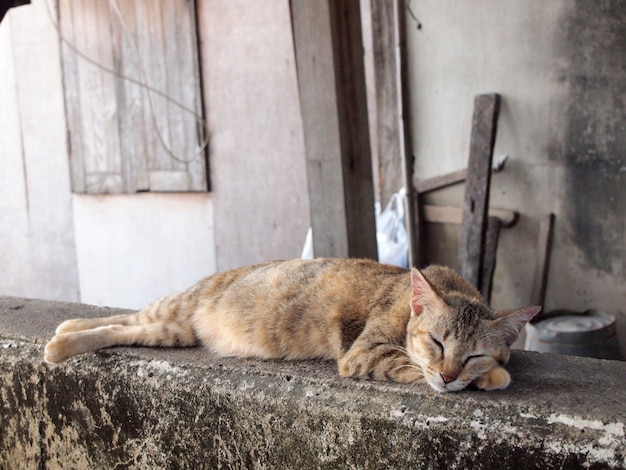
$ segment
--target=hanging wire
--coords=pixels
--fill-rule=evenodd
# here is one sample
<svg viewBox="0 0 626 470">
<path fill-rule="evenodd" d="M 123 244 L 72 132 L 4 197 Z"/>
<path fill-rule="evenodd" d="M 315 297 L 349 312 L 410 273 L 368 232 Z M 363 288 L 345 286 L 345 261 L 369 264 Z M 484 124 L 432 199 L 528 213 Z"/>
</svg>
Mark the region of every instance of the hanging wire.
<svg viewBox="0 0 626 470">
<path fill-rule="evenodd" d="M 203 116 L 194 110 L 188 107 L 169 95 L 151 86 L 148 80 L 142 56 L 137 44 L 116 0 L 109 0 L 110 7 L 117 17 L 124 31 L 127 35 L 136 54 L 138 60 L 141 78 L 140 80 L 128 76 L 106 66 L 93 59 L 78 49 L 76 45 L 66 38 L 62 32 L 58 23 L 54 18 L 48 0 L 44 0 L 49 18 L 57 32 L 59 39 L 76 54 L 87 62 L 96 67 L 119 78 L 139 86 L 144 89 L 147 93 L 150 115 L 160 143 L 170 157 L 179 163 L 188 164 L 202 156 L 210 141 L 210 136 L 207 123 Z M 198 151 L 190 158 L 181 158 L 174 153 L 165 141 L 164 137 L 158 125 L 153 103 L 152 93 L 160 96 L 181 109 L 195 116 L 196 120 L 204 131 L 204 139 L 201 144 Z"/>
<path fill-rule="evenodd" d="M 417 30 L 421 30 L 422 28 L 422 24 L 417 17 L 413 11 L 411 7 L 412 0 L 409 0 L 406 7 L 409 14 L 414 21 L 415 21 Z"/>
</svg>

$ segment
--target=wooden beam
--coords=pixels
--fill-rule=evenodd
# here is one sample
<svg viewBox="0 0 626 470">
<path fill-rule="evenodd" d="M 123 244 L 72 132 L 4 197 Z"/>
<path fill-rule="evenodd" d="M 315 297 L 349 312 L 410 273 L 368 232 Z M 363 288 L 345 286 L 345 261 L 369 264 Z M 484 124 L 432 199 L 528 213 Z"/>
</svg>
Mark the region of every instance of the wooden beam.
<svg viewBox="0 0 626 470">
<path fill-rule="evenodd" d="M 367 257 L 377 259 L 373 180 L 366 101 L 366 94 L 359 0 L 349 0 L 338 2 L 330 0 L 291 0 L 290 4 L 304 133 L 314 252 L 315 256 Z"/>
<path fill-rule="evenodd" d="M 438 223 L 461 224 L 463 223 L 463 210 L 458 207 L 445 206 L 423 205 L 423 218 L 426 223 Z M 489 217 L 494 217 L 499 219 L 501 227 L 511 227 L 516 224 L 519 216 L 518 212 L 504 209 L 489 209 L 488 214 Z"/>
<path fill-rule="evenodd" d="M 497 129 L 497 122 L 500 106 L 500 96 L 495 93 L 475 96 L 468 168 L 468 176 L 465 193 L 463 224 L 459 248 L 459 262 L 461 273 L 465 278 L 480 290 L 481 286 L 481 275 L 485 250 L 485 242 L 487 223 L 491 169 L 491 164 Z"/>
<path fill-rule="evenodd" d="M 467 169 L 460 170 L 443 175 L 418 181 L 415 184 L 415 188 L 418 193 L 422 194 L 444 188 L 465 181 L 467 177 Z"/>
</svg>

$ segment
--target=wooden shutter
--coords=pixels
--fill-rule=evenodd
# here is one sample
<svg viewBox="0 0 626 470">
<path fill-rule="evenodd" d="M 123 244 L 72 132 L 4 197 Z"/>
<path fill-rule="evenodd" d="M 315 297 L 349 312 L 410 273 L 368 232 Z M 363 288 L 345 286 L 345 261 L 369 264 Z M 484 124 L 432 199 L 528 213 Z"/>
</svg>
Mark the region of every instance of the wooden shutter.
<svg viewBox="0 0 626 470">
<path fill-rule="evenodd" d="M 208 191 L 207 150 L 201 149 L 205 130 L 198 116 L 202 115 L 201 94 L 194 0 L 59 0 L 60 27 L 62 34 L 62 59 L 70 149 L 70 162 L 73 191 L 77 193 L 131 193 L 143 191 Z M 179 102 L 194 113 L 188 112 L 156 92 L 150 91 L 135 82 L 145 82 L 151 87 Z M 82 57 L 81 53 L 96 62 L 99 66 Z"/>
</svg>

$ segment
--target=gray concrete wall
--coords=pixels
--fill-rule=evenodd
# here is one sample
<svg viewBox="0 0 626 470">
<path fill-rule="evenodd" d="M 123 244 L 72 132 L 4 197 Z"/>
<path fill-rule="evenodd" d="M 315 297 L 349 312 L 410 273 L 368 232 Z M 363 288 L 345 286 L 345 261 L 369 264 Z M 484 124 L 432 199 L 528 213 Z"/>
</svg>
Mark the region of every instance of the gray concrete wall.
<svg viewBox="0 0 626 470">
<path fill-rule="evenodd" d="M 58 39 L 43 0 L 34 0 L 31 4 L 11 9 L 0 25 L 0 213 L 0 293 L 57 300 L 76 301 L 135 309 L 161 296 L 187 287 L 203 276 L 231 267 L 270 259 L 299 257 L 310 224 L 301 125 L 289 14 L 288 1 L 258 2 L 254 0 L 199 2 L 198 7 L 206 112 L 211 134 L 210 163 L 213 192 L 202 194 L 144 194 L 88 196 L 72 194 L 69 179 L 69 158 Z"/>
<path fill-rule="evenodd" d="M 61 70 L 58 39 L 42 1 L 30 5 L 11 9 L 0 24 L 0 171 L 0 287 L 2 293 L 51 299 L 76 301 L 80 300 L 69 175 Z"/>
<path fill-rule="evenodd" d="M 539 219 L 550 212 L 556 213 L 556 228 L 545 308 L 602 309 L 617 316 L 622 329 L 622 343 L 626 337 L 623 299 L 626 295 L 626 236 L 624 218 L 626 203 L 626 3 L 618 2 L 484 0 L 469 2 L 441 2 L 430 0 L 411 5 L 423 27 L 418 30 L 409 15 L 407 23 L 411 78 L 413 139 L 416 159 L 414 179 L 428 178 L 466 167 L 468 154 L 473 95 L 496 91 L 504 97 L 494 155 L 509 155 L 505 171 L 492 177 L 491 206 L 517 210 L 522 214 L 516 228 L 502 230 L 495 276 L 493 302 L 498 308 L 530 302 Z M 429 228 L 432 258 L 455 264 L 458 229 L 453 227 Z M 462 186 L 433 195 L 429 201 L 441 204 L 462 204 Z"/>
<path fill-rule="evenodd" d="M 233 1 L 209 0 L 198 3 L 198 17 L 201 41 L 201 61 L 205 92 L 205 100 L 211 137 L 211 176 L 213 191 L 217 267 L 219 271 L 273 259 L 295 258 L 300 256 L 310 221 L 303 137 L 288 0 L 237 0 Z"/>
<path fill-rule="evenodd" d="M 442 396 L 425 387 L 338 378 L 334 364 L 317 361 L 260 361 L 216 357 L 199 348 L 181 349 L 117 348 L 83 356 L 54 367 L 42 363 L 43 347 L 58 322 L 69 317 L 110 315 L 120 311 L 70 304 L 0 296 L 0 468 L 399 468 L 626 468 L 626 363 L 516 351 L 509 363 L 514 382 L 508 390 L 497 392 L 466 391 Z"/>
<path fill-rule="evenodd" d="M 0 25 L 0 168 L 0 293 L 57 300 L 78 301 L 122 307 L 140 307 L 167 293 L 185 288 L 216 269 L 211 198 L 209 194 L 137 194 L 113 196 L 89 196 L 72 194 L 69 179 L 69 154 L 63 95 L 59 41 L 43 0 L 36 0 L 31 4 L 11 9 Z"/>
</svg>

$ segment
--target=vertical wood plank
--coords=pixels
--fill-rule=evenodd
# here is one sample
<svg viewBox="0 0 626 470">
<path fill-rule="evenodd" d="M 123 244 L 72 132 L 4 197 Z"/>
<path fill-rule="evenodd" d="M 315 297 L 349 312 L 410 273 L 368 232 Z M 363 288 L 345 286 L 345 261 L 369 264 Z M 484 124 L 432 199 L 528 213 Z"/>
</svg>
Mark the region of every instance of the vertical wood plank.
<svg viewBox="0 0 626 470">
<path fill-rule="evenodd" d="M 182 80 L 181 87 L 181 102 L 188 108 L 195 111 L 198 116 L 202 116 L 200 76 L 199 71 L 199 59 L 196 11 L 196 2 L 192 1 L 180 2 L 178 11 L 180 28 L 176 37 L 176 42 L 179 53 L 183 58 L 179 65 Z M 208 175 L 206 168 L 208 163 L 207 150 L 199 148 L 205 140 L 203 123 L 194 115 L 178 107 L 177 111 L 180 115 L 183 123 L 182 138 L 183 147 L 182 152 L 187 162 L 185 166 L 189 179 L 189 191 L 206 191 L 208 187 Z"/>
<path fill-rule="evenodd" d="M 140 139 L 134 139 L 134 134 L 138 128 L 133 122 L 133 102 L 137 102 L 132 95 L 137 87 L 117 75 L 115 79 L 116 89 L 116 103 L 119 119 L 119 134 L 120 146 L 118 150 L 121 156 L 123 193 L 136 193 L 138 177 L 135 165 L 137 158 L 137 149 L 134 143 Z M 127 59 L 133 55 L 131 39 L 119 21 L 112 21 L 111 30 L 114 64 L 115 70 L 126 76 L 137 79 L 139 75 L 138 71 L 133 69 L 133 61 Z M 130 26 L 135 23 L 135 14 L 132 0 L 117 0 L 122 14 Z"/>
<path fill-rule="evenodd" d="M 122 193 L 121 179 L 122 167 L 121 162 L 122 158 L 119 134 L 119 117 L 116 96 L 116 77 L 108 71 L 101 69 L 97 69 L 98 86 L 97 97 L 92 103 L 94 116 L 98 114 L 102 117 L 102 126 L 94 127 L 98 137 L 97 143 L 102 145 L 103 152 L 102 156 L 103 160 L 101 173 L 107 172 L 115 174 L 116 186 L 110 192 Z M 112 39 L 111 25 L 113 20 L 110 6 L 108 1 L 99 0 L 94 2 L 97 7 L 95 18 L 98 34 L 95 40 L 97 53 L 96 60 L 107 69 L 115 69 L 114 51 Z"/>
<path fill-rule="evenodd" d="M 537 248 L 535 262 L 535 268 L 531 298 L 531 303 L 543 306 L 545 301 L 547 286 L 547 281 L 550 264 L 550 256 L 554 233 L 555 214 L 549 214 L 541 220 L 537 240 Z"/>
<path fill-rule="evenodd" d="M 334 74 L 328 0 L 291 0 L 290 4 L 301 112 L 303 124 L 309 198 L 313 236 L 314 255 L 320 257 L 348 257 L 348 242 L 342 170 L 338 116 L 337 115 L 335 78 Z"/>
<path fill-rule="evenodd" d="M 500 106 L 500 96 L 496 94 L 484 94 L 475 97 L 470 144 L 470 152 L 468 166 L 468 177 L 465 191 L 463 225 L 461 234 L 459 250 L 459 261 L 461 274 L 470 282 L 480 290 L 481 286 L 481 275 L 485 250 L 485 239 L 486 233 L 491 171 L 491 164 L 497 129 L 497 122 Z"/>
<path fill-rule="evenodd" d="M 490 304 L 493 284 L 493 279 L 496 266 L 497 250 L 499 237 L 501 226 L 501 220 L 497 217 L 488 216 L 485 244 L 485 252 L 481 275 L 480 292 L 484 299 Z"/>
<path fill-rule="evenodd" d="M 395 192 L 405 185 L 403 173 L 403 163 L 401 117 L 400 67 L 398 49 L 398 39 L 396 5 L 398 0 L 371 0 L 374 72 L 377 118 L 377 136 L 379 161 L 380 191 L 381 204 L 383 208 Z"/>
<path fill-rule="evenodd" d="M 353 257 L 365 257 L 377 259 L 377 246 L 374 204 L 375 200 L 374 192 L 368 118 L 366 85 L 361 23 L 360 0 L 345 0 L 340 2 L 329 0 L 329 6 L 337 95 L 337 104 L 341 149 L 348 242 L 348 256 Z"/>
<path fill-rule="evenodd" d="M 408 67 L 406 49 L 404 3 L 400 0 L 371 0 L 373 37 L 374 71 L 376 87 L 377 133 L 381 203 L 384 205 L 389 198 L 403 186 L 406 191 L 406 220 L 409 250 L 409 262 L 411 266 L 421 266 L 423 250 L 419 250 L 419 241 L 422 233 L 420 208 L 418 199 L 419 195 L 413 188 L 413 161 L 408 107 L 409 101 Z"/>
<path fill-rule="evenodd" d="M 106 0 L 61 0 L 61 26 L 64 36 L 88 57 L 102 66 L 97 66 L 81 57 L 65 45 L 63 52 L 63 60 L 71 149 L 73 190 L 77 192 L 102 193 L 132 192 L 150 190 L 177 191 L 207 191 L 206 152 L 198 152 L 203 131 L 198 131 L 197 117 L 190 110 L 202 115 L 195 13 L 195 2 L 183 0 L 160 2 L 141 0 L 119 0 L 121 19 L 116 9 Z M 188 109 L 183 108 L 155 92 L 151 92 L 120 76 L 126 76 L 136 81 L 147 81 L 147 85 L 166 94 Z"/>
<path fill-rule="evenodd" d="M 409 249 L 409 265 L 422 268 L 425 262 L 424 223 L 423 208 L 418 191 L 416 191 L 413 182 L 414 162 L 410 116 L 410 92 L 408 50 L 406 35 L 406 13 L 407 9 L 404 0 L 398 0 L 396 25 L 398 29 L 399 60 L 400 70 L 400 98 L 401 108 L 403 157 L 405 186 L 407 194 L 407 234 Z"/>
<path fill-rule="evenodd" d="M 181 73 L 181 67 L 185 60 L 185 51 L 179 50 L 178 43 L 178 38 L 182 33 L 183 26 L 180 21 L 180 2 L 173 2 L 163 2 L 161 10 L 163 32 L 162 36 L 164 61 L 168 70 L 165 75 L 166 83 L 166 92 L 170 97 L 179 102 L 183 101 L 182 92 L 185 80 Z M 169 152 L 165 151 L 165 160 L 157 170 L 186 170 L 185 160 L 190 157 L 184 141 L 184 126 L 183 111 L 171 101 L 160 98 L 157 100 L 163 100 L 163 105 L 167 112 L 167 125 L 170 141 L 170 150 L 174 157 Z"/>
<path fill-rule="evenodd" d="M 315 256 L 341 256 L 377 258 L 373 181 L 367 112 L 359 0 L 336 2 L 328 0 L 290 0 L 306 154 L 314 252 Z"/>
<path fill-rule="evenodd" d="M 144 4 L 146 17 L 144 17 L 143 26 L 146 30 L 145 41 L 141 49 L 148 79 L 150 86 L 166 93 L 168 92 L 167 80 L 168 64 L 165 59 L 164 27 L 162 9 L 162 2 L 150 2 L 140 1 L 139 4 Z M 173 163 L 171 157 L 167 154 L 166 147 L 172 148 L 169 125 L 169 110 L 168 103 L 164 98 L 153 92 L 149 92 L 151 96 L 151 106 L 144 107 L 151 130 L 146 136 L 147 140 L 152 142 L 152 152 L 148 157 L 149 171 L 169 170 L 173 169 Z"/>
<path fill-rule="evenodd" d="M 139 99 L 139 105 L 136 111 L 137 115 L 137 121 L 142 123 L 142 133 L 135 138 L 142 143 L 138 144 L 144 151 L 136 156 L 135 168 L 138 178 L 137 187 L 145 191 L 150 190 L 150 161 L 157 155 L 156 150 L 160 145 L 159 140 L 155 132 L 154 122 L 150 108 L 151 91 L 138 86 L 140 94 Z M 152 87 L 151 61 L 149 48 L 152 32 L 147 23 L 151 6 L 148 2 L 132 0 L 135 10 L 136 21 L 134 25 L 134 33 L 135 45 L 129 44 L 128 53 L 125 60 L 130 63 L 134 61 L 139 81 L 144 79 L 140 68 L 142 67 L 147 77 L 148 83 Z M 142 55 L 140 64 L 138 56 L 138 52 Z"/>
<path fill-rule="evenodd" d="M 80 90 L 78 74 L 79 64 L 76 52 L 70 48 L 66 42 L 61 43 L 63 75 L 63 81 L 65 100 L 65 107 L 68 125 L 69 158 L 72 188 L 74 192 L 82 193 L 86 192 L 85 169 L 85 149 L 83 143 L 84 130 L 80 104 Z M 76 44 L 74 10 L 77 3 L 67 0 L 59 0 L 59 26 L 66 40 Z"/>
</svg>

